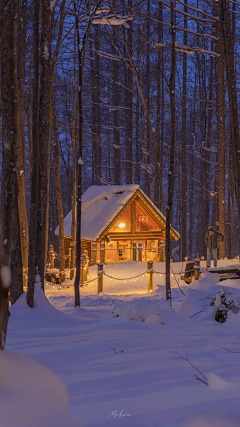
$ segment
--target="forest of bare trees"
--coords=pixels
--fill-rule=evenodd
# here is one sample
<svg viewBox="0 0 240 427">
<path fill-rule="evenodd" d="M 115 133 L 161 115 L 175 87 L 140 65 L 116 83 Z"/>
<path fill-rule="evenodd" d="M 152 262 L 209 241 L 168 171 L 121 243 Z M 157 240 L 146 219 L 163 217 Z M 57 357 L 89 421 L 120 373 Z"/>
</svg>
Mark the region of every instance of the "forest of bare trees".
<svg viewBox="0 0 240 427">
<path fill-rule="evenodd" d="M 80 262 L 81 195 L 91 184 L 139 184 L 167 218 L 166 262 L 170 264 L 170 222 L 180 233 L 181 239 L 173 248 L 172 257 L 181 261 L 187 256 L 205 255 L 204 233 L 210 224 L 226 236 L 225 243 L 220 247 L 219 258 L 238 256 L 240 241 L 240 148 L 238 115 L 239 105 L 239 34 L 240 2 L 231 0 L 163 0 L 127 1 L 31 0 L 1 0 L 0 20 L 1 102 L 0 106 L 1 134 L 1 214 L 2 234 L 0 263 L 8 265 L 12 270 L 11 303 L 15 302 L 23 290 L 23 280 L 28 282 L 27 299 L 30 306 L 34 306 L 34 284 L 37 274 L 44 289 L 44 275 L 49 244 L 59 248 L 60 257 L 59 268 L 64 271 L 65 260 L 63 218 L 72 209 L 72 243 L 77 255 L 76 260 Z M 59 241 L 53 232 L 59 223 Z M 76 289 L 79 281 L 79 268 L 77 264 Z M 77 225 L 77 242 L 75 233 Z"/>
</svg>

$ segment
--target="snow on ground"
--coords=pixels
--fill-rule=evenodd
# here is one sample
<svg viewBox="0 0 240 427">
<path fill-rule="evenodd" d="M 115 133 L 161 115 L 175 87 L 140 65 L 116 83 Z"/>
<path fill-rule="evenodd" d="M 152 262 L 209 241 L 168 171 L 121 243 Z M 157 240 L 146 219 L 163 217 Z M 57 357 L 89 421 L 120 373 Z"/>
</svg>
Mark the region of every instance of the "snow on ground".
<svg viewBox="0 0 240 427">
<path fill-rule="evenodd" d="M 71 417 L 68 411 L 68 396 L 64 385 L 56 375 L 44 366 L 25 356 L 1 350 L 0 355 L 0 370 L 1 374 L 0 381 L 0 422 L 2 427 L 42 427 L 80 427 L 80 424 Z"/>
<path fill-rule="evenodd" d="M 154 278 L 154 292 L 145 293 L 147 288 L 147 276 L 139 278 L 137 283 L 133 281 L 119 282 L 104 277 L 104 293 L 97 295 L 97 282 L 93 282 L 81 290 L 81 308 L 74 308 L 73 284 L 69 280 L 61 287 L 48 285 L 46 292 L 47 300 L 39 289 L 36 295 L 36 306 L 33 310 L 27 307 L 24 294 L 11 309 L 7 341 L 7 350 L 25 355 L 44 365 L 60 377 L 67 389 L 69 396 L 69 409 L 72 416 L 84 427 L 220 427 L 240 427 L 240 353 L 240 313 L 234 314 L 223 324 L 217 323 L 213 318 L 209 304 L 209 298 L 216 295 L 218 290 L 227 286 L 237 300 L 240 300 L 240 280 L 227 280 L 219 284 L 209 281 L 210 286 L 206 288 L 207 277 L 194 288 L 193 284 L 189 287 L 180 279 L 179 284 L 185 296 L 181 292 L 173 276 L 171 276 L 173 308 L 165 300 L 164 275 L 156 274 Z M 114 307 L 120 305 L 125 308 L 132 302 L 135 307 L 138 301 L 148 301 L 153 303 L 156 316 L 160 312 L 165 324 L 134 320 L 124 320 L 120 317 L 114 317 Z M 105 272 L 113 277 L 126 278 L 146 271 L 146 264 L 131 262 L 104 266 Z M 209 387 L 197 380 L 195 376 L 198 372 L 183 358 L 187 359 L 206 376 L 209 382 Z M 174 273 L 178 273 L 186 267 L 181 263 L 172 263 Z M 164 263 L 154 265 L 156 271 L 164 273 Z M 237 260 L 219 262 L 220 266 L 237 264 Z M 91 267 L 89 278 L 95 278 L 96 267 Z"/>
</svg>

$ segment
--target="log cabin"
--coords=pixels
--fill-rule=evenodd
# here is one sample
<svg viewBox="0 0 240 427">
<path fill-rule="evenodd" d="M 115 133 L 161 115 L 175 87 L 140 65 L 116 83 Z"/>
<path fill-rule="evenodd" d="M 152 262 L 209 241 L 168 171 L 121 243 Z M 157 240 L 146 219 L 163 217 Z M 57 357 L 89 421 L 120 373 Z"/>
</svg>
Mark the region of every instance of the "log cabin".
<svg viewBox="0 0 240 427">
<path fill-rule="evenodd" d="M 105 241 L 105 262 L 110 263 L 128 261 L 133 259 L 133 244 L 138 245 L 142 242 L 142 261 L 145 262 L 151 260 L 155 262 L 160 262 L 160 247 L 164 249 L 166 234 L 166 220 L 164 216 L 138 185 L 132 184 L 130 185 L 116 185 L 90 186 L 82 196 L 82 224 L 81 228 L 82 250 L 87 250 L 91 261 L 92 257 L 92 248 L 96 246 L 97 252 L 96 261 L 100 262 L 100 243 Z M 67 255 L 71 246 L 72 212 L 71 210 L 64 219 L 65 251 Z M 175 229 L 171 227 L 171 240 L 176 241 L 181 237 Z M 58 236 L 58 226 L 54 233 Z"/>
</svg>

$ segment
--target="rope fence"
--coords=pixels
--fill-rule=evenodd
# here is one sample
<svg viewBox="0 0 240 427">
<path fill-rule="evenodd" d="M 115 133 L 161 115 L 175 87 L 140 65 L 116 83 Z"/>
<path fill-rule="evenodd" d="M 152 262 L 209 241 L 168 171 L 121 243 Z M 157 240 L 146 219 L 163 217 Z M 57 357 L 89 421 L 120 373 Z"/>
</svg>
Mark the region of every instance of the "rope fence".
<svg viewBox="0 0 240 427">
<path fill-rule="evenodd" d="M 95 278 L 88 280 L 88 269 L 90 261 L 87 250 L 84 250 L 81 257 L 80 274 L 80 287 L 83 288 L 89 285 L 88 284 L 97 280 L 98 284 L 98 294 L 103 292 L 103 277 L 105 276 L 111 280 L 115 280 L 117 282 L 121 282 L 125 283 L 131 281 L 136 281 L 141 277 L 147 276 L 147 286 L 148 292 L 153 291 L 153 278 L 157 275 L 162 276 L 166 276 L 166 271 L 158 271 L 154 269 L 154 261 L 150 260 L 147 261 L 147 270 L 139 274 L 129 277 L 121 278 L 112 276 L 111 274 L 108 274 L 103 270 L 105 262 L 104 260 L 105 256 L 101 256 L 101 262 L 97 263 L 98 270 L 97 275 Z M 68 268 L 56 272 L 54 265 L 54 258 L 60 258 L 60 254 L 54 252 L 53 246 L 50 246 L 49 257 L 50 262 L 47 270 L 46 271 L 46 281 L 52 283 L 61 285 L 64 282 L 66 273 L 70 273 L 70 280 L 74 279 L 74 272 L 76 267 Z M 179 281 L 179 276 L 181 276 L 186 262 L 186 269 L 184 273 L 184 280 L 191 275 L 191 281 L 193 276 L 195 281 L 199 278 L 200 270 L 200 259 L 198 253 L 194 261 L 191 261 L 186 257 L 182 265 L 181 271 L 175 272 L 170 264 L 171 271 L 170 275 L 174 278 L 177 285 L 181 293 L 185 295 L 180 286 Z M 136 247 L 137 242 L 133 242 L 133 248 L 128 247 L 126 250 L 130 249 L 134 249 L 135 253 L 139 251 L 148 250 L 148 248 L 143 248 L 142 243 L 138 243 L 138 247 Z M 96 265 L 96 252 L 99 251 L 104 255 L 105 249 L 105 245 L 102 241 L 100 249 L 97 249 L 95 244 L 95 251 L 94 261 L 93 265 Z M 69 255 L 65 255 L 65 259 L 69 258 L 69 267 L 70 267 L 71 254 L 69 250 Z M 161 246 L 155 250 L 162 249 L 162 244 Z M 108 250 L 117 250 L 109 248 Z"/>
</svg>

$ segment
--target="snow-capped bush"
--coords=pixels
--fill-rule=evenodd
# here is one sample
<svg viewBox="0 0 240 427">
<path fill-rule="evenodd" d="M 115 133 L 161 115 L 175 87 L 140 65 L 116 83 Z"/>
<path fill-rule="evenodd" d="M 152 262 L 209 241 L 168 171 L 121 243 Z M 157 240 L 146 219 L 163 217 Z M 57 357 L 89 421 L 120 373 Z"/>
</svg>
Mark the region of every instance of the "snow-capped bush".
<svg viewBox="0 0 240 427">
<path fill-rule="evenodd" d="M 219 322 L 220 323 L 224 323 L 227 319 L 228 313 L 230 309 L 233 313 L 238 313 L 240 309 L 240 305 L 239 304 L 232 296 L 231 292 L 229 291 L 225 288 L 222 289 L 218 291 L 216 296 L 210 303 L 211 306 L 215 305 L 217 308 L 215 315 L 215 320 Z"/>
<path fill-rule="evenodd" d="M 120 305 L 115 305 L 113 312 L 113 317 L 119 317 L 123 320 L 129 321 L 130 320 L 136 320 L 148 323 L 160 323 L 164 324 L 165 323 L 163 319 L 160 314 L 160 310 L 159 307 L 156 303 L 145 298 L 140 298 L 140 299 L 133 301 L 126 302 Z"/>
</svg>

